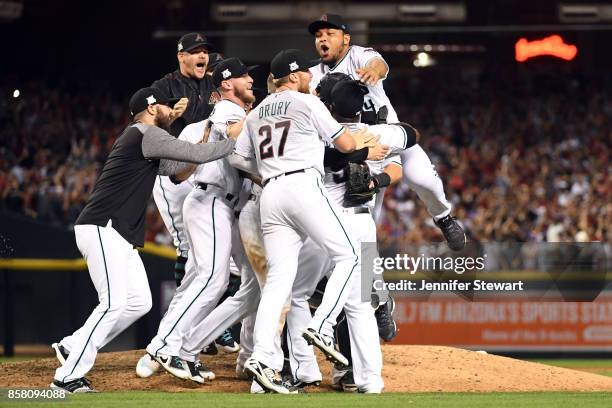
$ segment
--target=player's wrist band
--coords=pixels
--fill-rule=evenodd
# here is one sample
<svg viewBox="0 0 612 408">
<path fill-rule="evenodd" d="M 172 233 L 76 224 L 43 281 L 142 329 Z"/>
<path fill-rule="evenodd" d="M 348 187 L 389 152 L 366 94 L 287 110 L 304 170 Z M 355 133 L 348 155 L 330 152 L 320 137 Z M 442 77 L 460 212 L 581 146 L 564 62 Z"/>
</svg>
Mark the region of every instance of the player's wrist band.
<svg viewBox="0 0 612 408">
<path fill-rule="evenodd" d="M 387 173 L 383 172 L 379 174 L 374 176 L 373 179 L 376 188 L 382 188 L 390 185 L 391 180 L 390 176 Z"/>
</svg>

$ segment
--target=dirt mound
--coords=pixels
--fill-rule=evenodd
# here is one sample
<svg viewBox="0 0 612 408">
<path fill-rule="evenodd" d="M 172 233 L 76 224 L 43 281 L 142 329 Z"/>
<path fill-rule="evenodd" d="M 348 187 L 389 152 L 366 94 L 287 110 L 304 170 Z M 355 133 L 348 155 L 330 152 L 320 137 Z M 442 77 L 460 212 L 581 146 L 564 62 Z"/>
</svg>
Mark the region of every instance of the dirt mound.
<svg viewBox="0 0 612 408">
<path fill-rule="evenodd" d="M 504 391 L 612 391 L 612 378 L 594 374 L 448 347 L 383 345 L 385 392 L 451 392 L 474 391 L 481 392 Z M 135 376 L 135 364 L 144 351 L 129 351 L 114 353 L 100 353 L 94 368 L 88 376 L 99 391 L 152 390 L 159 391 L 248 392 L 250 383 L 235 379 L 235 354 L 220 354 L 216 356 L 203 356 L 202 360 L 216 373 L 217 379 L 204 385 L 199 385 L 190 381 L 182 381 L 164 372 L 155 375 L 148 379 L 141 379 Z M 39 360 L 4 364 L 0 365 L 0 387 L 46 387 L 51 382 L 57 362 L 53 357 Z M 318 391 L 330 391 L 329 374 L 330 365 L 320 358 L 320 364 L 325 377 L 323 385 Z"/>
</svg>

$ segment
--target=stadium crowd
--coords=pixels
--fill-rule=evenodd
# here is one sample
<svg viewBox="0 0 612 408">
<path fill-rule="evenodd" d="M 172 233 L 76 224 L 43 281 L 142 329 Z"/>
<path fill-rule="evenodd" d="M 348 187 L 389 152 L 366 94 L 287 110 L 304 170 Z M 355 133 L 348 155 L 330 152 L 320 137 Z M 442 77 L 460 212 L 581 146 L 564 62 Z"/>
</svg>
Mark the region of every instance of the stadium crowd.
<svg viewBox="0 0 612 408">
<path fill-rule="evenodd" d="M 470 239 L 481 241 L 610 241 L 612 218 L 610 147 L 612 140 L 612 93 L 609 84 L 594 80 L 557 78 L 539 74 L 505 77 L 503 72 L 488 76 L 480 72 L 464 70 L 454 76 L 432 70 L 415 73 L 397 69 L 389 80 L 389 95 L 402 119 L 416 126 L 424 136 L 423 145 L 444 182 L 447 196 L 454 206 L 454 213 L 465 227 Z M 91 191 L 104 159 L 117 136 L 129 120 L 126 104 L 106 87 L 96 93 L 68 91 L 61 87 L 48 87 L 40 83 L 30 83 L 16 99 L 9 89 L 1 89 L 0 110 L 0 211 L 19 213 L 56 225 L 72 225 Z M 379 231 L 381 245 L 390 249 L 407 244 L 439 241 L 443 238 L 415 194 L 404 183 L 387 189 Z M 152 202 L 149 208 L 147 240 L 167 244 L 171 241 Z"/>
</svg>

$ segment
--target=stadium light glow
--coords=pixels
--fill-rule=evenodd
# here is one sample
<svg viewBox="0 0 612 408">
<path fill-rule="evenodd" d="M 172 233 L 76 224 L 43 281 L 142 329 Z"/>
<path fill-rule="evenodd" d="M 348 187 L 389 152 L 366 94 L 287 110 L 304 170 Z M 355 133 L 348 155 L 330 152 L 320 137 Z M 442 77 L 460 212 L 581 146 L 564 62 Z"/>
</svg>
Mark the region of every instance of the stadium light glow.
<svg viewBox="0 0 612 408">
<path fill-rule="evenodd" d="M 569 61 L 574 59 L 578 51 L 577 46 L 565 43 L 561 36 L 557 35 L 552 35 L 541 40 L 529 41 L 524 38 L 519 39 L 515 45 L 515 57 L 516 61 L 523 62 L 531 58 L 545 55 L 552 56 Z"/>
</svg>

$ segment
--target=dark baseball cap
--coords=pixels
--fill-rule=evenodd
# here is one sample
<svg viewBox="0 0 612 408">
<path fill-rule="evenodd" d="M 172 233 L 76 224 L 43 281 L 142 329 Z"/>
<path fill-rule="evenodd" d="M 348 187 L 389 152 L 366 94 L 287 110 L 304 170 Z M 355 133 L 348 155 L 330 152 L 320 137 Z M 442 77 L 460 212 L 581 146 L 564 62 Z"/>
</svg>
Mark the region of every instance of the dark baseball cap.
<svg viewBox="0 0 612 408">
<path fill-rule="evenodd" d="M 247 73 L 258 66 L 246 66 L 240 59 L 236 58 L 227 58 L 220 62 L 216 65 L 214 70 L 212 76 L 213 83 L 215 87 L 219 87 L 222 81 L 232 78 L 238 78 Z"/>
<path fill-rule="evenodd" d="M 207 49 L 207 50 L 211 49 L 212 45 L 203 34 L 195 32 L 183 35 L 179 40 L 177 44 L 177 52 L 188 52 L 198 47 L 203 47 Z"/>
<path fill-rule="evenodd" d="M 212 72 L 217 64 L 224 60 L 224 58 L 221 53 L 215 53 L 217 52 L 213 53 L 209 53 L 209 61 L 207 65 L 207 72 Z"/>
<path fill-rule="evenodd" d="M 308 71 L 308 69 L 321 63 L 319 59 L 313 60 L 307 58 L 303 51 L 296 49 L 288 49 L 279 52 L 272 60 L 270 65 L 270 69 L 273 76 L 276 79 L 282 78 L 292 73 L 300 71 Z"/>
<path fill-rule="evenodd" d="M 352 118 L 358 115 L 362 110 L 364 102 L 364 95 L 368 93 L 367 87 L 360 82 L 352 80 L 348 81 L 344 80 L 336 83 L 331 91 L 331 103 L 334 112 L 343 117 L 348 118 Z"/>
<path fill-rule="evenodd" d="M 349 33 L 349 29 L 348 25 L 340 15 L 334 14 L 323 14 L 319 19 L 309 24 L 308 31 L 314 36 L 318 30 L 324 28 L 330 28 L 339 29 L 345 32 L 345 33 Z"/>
<path fill-rule="evenodd" d="M 322 77 L 318 84 L 316 88 L 319 98 L 323 103 L 331 104 L 331 92 L 333 88 L 338 82 L 343 81 L 353 81 L 352 77 L 344 73 L 338 72 L 332 72 L 334 73 L 329 73 Z"/>
<path fill-rule="evenodd" d="M 157 88 L 151 87 L 143 88 L 134 93 L 129 102 L 130 114 L 133 116 L 145 110 L 148 106 L 156 104 L 161 104 L 173 107 L 180 98 L 169 98 L 164 92 Z"/>
</svg>

